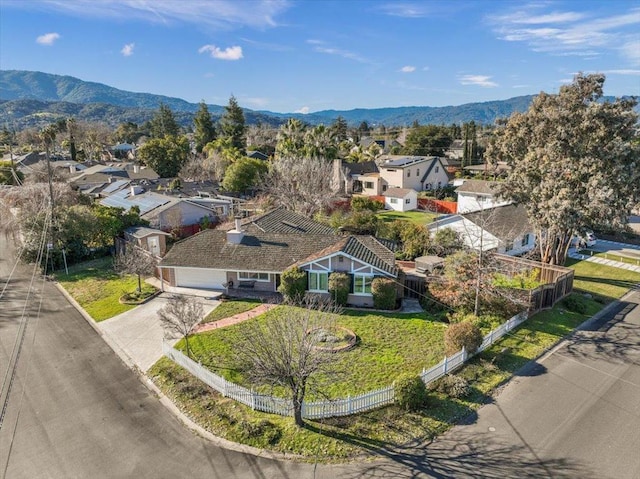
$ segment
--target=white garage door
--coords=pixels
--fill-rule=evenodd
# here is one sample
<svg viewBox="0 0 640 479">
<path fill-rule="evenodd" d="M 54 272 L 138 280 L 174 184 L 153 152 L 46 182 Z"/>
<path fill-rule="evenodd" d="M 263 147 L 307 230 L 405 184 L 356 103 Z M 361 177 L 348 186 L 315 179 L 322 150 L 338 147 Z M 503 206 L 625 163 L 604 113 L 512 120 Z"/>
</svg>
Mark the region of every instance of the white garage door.
<svg viewBox="0 0 640 479">
<path fill-rule="evenodd" d="M 227 281 L 225 271 L 196 268 L 176 268 L 176 285 L 182 287 L 190 287 L 206 289 L 224 289 L 223 283 Z"/>
</svg>

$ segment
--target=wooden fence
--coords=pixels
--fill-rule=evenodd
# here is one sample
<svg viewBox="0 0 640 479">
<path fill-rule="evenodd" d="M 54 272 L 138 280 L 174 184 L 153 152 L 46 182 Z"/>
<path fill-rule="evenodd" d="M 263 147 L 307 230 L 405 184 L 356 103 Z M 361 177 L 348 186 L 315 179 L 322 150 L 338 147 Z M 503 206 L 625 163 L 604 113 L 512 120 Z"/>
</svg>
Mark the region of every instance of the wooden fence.
<svg viewBox="0 0 640 479">
<path fill-rule="evenodd" d="M 163 354 L 224 396 L 235 400 L 255 410 L 286 416 L 293 416 L 293 409 L 290 400 L 257 393 L 252 390 L 228 381 L 222 377 L 217 375 L 166 343 L 163 343 Z M 362 394 L 341 399 L 303 403 L 302 414 L 303 418 L 316 419 L 351 415 L 394 403 L 395 397 L 394 384 L 387 387 L 367 392 Z M 420 375 L 424 383 L 428 384 L 451 372 L 460 367 L 472 356 L 463 349 L 457 353 L 444 359 L 436 365 L 428 369 L 424 369 Z M 488 333 L 484 338 L 480 347 L 476 353 L 483 351 L 519 325 L 528 318 L 527 312 L 522 312 Z"/>
</svg>

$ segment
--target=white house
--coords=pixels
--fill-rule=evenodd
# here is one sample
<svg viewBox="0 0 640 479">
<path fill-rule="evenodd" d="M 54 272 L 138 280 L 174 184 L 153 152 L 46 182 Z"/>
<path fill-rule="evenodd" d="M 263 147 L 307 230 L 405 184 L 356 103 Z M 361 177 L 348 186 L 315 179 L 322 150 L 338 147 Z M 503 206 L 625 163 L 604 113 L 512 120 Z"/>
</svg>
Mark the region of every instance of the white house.
<svg viewBox="0 0 640 479">
<path fill-rule="evenodd" d="M 401 212 L 414 210 L 417 209 L 417 195 L 416 190 L 399 188 L 388 188 L 383 194 L 385 201 L 385 208 Z"/>
<path fill-rule="evenodd" d="M 523 207 L 514 205 L 507 205 L 490 209 L 471 213 L 463 215 L 459 214 L 447 216 L 428 225 L 429 232 L 435 236 L 438 230 L 446 228 L 452 229 L 458 233 L 466 247 L 478 250 L 489 251 L 493 250 L 499 253 L 515 256 L 519 256 L 528 252 L 535 247 L 535 233 L 528 220 L 526 211 Z"/>
<path fill-rule="evenodd" d="M 446 169 L 439 157 L 412 156 L 390 155 L 383 158 L 383 163 L 379 165 L 380 177 L 383 181 L 382 188 L 383 192 L 390 188 L 395 188 L 412 189 L 416 191 L 432 190 L 441 188 L 448 185 L 449 179 Z"/>
<path fill-rule="evenodd" d="M 497 182 L 478 180 L 465 180 L 462 184 L 455 189 L 458 196 L 458 200 L 457 213 L 462 214 L 494 208 L 500 206 L 511 204 L 511 201 L 503 199 L 498 195 L 496 190 L 499 185 Z"/>
</svg>

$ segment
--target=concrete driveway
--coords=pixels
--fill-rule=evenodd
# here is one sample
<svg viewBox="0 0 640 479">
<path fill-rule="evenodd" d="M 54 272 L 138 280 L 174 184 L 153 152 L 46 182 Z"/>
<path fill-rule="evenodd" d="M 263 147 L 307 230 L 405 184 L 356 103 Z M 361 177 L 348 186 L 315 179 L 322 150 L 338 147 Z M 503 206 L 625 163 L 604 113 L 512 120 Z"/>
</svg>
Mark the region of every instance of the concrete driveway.
<svg viewBox="0 0 640 479">
<path fill-rule="evenodd" d="M 131 310 L 99 323 L 97 325 L 109 343 L 114 345 L 130 359 L 132 363 L 145 373 L 156 361 L 162 357 L 162 344 L 164 336 L 164 331 L 158 316 L 158 312 L 168 301 L 174 293 L 165 292 L 150 301 Z M 209 297 L 196 297 L 203 305 L 205 316 L 220 303 L 209 291 Z"/>
</svg>

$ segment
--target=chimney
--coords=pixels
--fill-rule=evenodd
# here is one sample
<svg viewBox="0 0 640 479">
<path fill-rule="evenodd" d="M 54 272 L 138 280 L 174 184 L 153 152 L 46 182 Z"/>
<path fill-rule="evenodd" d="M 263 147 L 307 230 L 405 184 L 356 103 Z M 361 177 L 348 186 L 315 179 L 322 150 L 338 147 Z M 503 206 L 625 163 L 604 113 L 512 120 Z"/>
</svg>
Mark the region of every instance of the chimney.
<svg viewBox="0 0 640 479">
<path fill-rule="evenodd" d="M 231 230 L 227 231 L 227 242 L 233 244 L 240 244 L 244 236 L 244 233 L 242 229 L 241 222 L 241 217 L 235 217 L 235 228 Z"/>
<path fill-rule="evenodd" d="M 134 164 L 133 166 L 133 170 L 135 174 L 139 173 L 140 169 L 140 166 L 138 164 Z"/>
<path fill-rule="evenodd" d="M 76 171 L 75 165 L 69 165 L 69 169 L 71 174 L 74 174 Z"/>
</svg>

